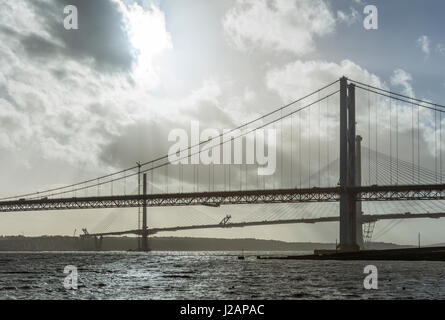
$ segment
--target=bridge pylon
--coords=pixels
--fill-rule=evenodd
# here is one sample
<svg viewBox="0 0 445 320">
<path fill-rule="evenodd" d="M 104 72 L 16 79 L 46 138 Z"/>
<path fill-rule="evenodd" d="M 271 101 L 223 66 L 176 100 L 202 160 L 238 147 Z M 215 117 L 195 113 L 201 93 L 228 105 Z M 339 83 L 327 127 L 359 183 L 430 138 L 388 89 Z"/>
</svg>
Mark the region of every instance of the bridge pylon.
<svg viewBox="0 0 445 320">
<path fill-rule="evenodd" d="M 140 189 L 141 183 L 140 179 L 141 173 L 141 164 L 138 160 L 136 163 L 138 167 L 138 194 L 140 197 Z M 138 209 L 138 229 L 142 228 L 141 227 L 141 207 L 139 204 Z M 141 251 L 141 238 L 139 235 L 137 238 L 137 250 L 140 251 Z"/>
<path fill-rule="evenodd" d="M 356 194 L 350 190 L 356 185 L 356 130 L 355 107 L 355 84 L 348 84 L 348 80 L 345 76 L 340 79 L 340 180 L 339 182 L 341 191 L 340 194 L 340 242 L 338 246 L 338 250 L 345 251 L 358 251 L 359 247 L 357 243 L 357 214 Z"/>
<path fill-rule="evenodd" d="M 99 236 L 94 236 L 94 248 L 96 251 L 100 251 L 102 250 L 103 236 L 101 235 Z"/>
<path fill-rule="evenodd" d="M 144 196 L 142 208 L 143 208 L 142 215 L 142 220 L 141 247 L 142 251 L 149 251 L 148 240 L 147 216 L 147 204 L 146 200 L 147 190 L 147 176 L 145 172 L 143 175 L 143 196 Z"/>
<path fill-rule="evenodd" d="M 362 204 L 360 200 L 356 202 L 356 240 L 359 247 L 362 248 L 364 247 L 363 230 L 363 217 Z M 362 137 L 357 134 L 355 142 L 356 142 L 355 149 L 355 159 L 356 163 L 355 164 L 356 168 L 355 173 L 355 180 L 356 186 L 361 186 L 361 145 Z"/>
</svg>

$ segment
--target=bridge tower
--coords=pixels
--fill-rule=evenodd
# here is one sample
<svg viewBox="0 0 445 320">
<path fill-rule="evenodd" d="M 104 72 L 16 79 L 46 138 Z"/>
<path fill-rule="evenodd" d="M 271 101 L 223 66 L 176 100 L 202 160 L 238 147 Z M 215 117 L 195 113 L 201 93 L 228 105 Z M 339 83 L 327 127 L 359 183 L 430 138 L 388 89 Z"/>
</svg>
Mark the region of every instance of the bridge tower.
<svg viewBox="0 0 445 320">
<path fill-rule="evenodd" d="M 140 194 L 141 178 L 141 166 L 142 166 L 140 162 L 136 162 L 136 163 L 138 167 L 138 195 L 140 196 L 141 192 Z M 138 209 L 138 229 L 142 228 L 141 227 L 141 207 L 139 204 Z M 137 239 L 137 245 L 138 251 L 141 251 L 141 237 L 138 236 Z"/>
<path fill-rule="evenodd" d="M 98 251 L 102 250 L 103 236 L 94 236 L 94 247 L 96 251 Z"/>
<path fill-rule="evenodd" d="M 361 201 L 356 201 L 356 237 L 357 243 L 360 248 L 363 248 L 364 244 L 363 235 L 363 221 L 362 216 L 363 214 Z M 361 145 L 362 137 L 358 135 L 356 136 L 355 157 L 355 164 L 356 168 L 355 175 L 355 182 L 356 186 L 361 186 Z"/>
<path fill-rule="evenodd" d="M 357 219 L 356 211 L 357 213 L 356 195 L 349 189 L 355 186 L 356 182 L 356 150 L 355 148 L 356 140 L 355 101 L 355 84 L 348 84 L 348 80 L 345 76 L 340 79 L 340 180 L 339 182 L 341 191 L 340 194 L 340 241 L 338 249 L 342 251 L 356 251 L 360 249 L 357 243 L 356 225 Z"/>
<path fill-rule="evenodd" d="M 142 221 L 142 241 L 141 245 L 142 251 L 149 251 L 148 244 L 148 239 L 147 218 L 147 204 L 146 200 L 147 190 L 147 176 L 145 172 L 143 175 L 143 195 L 144 199 L 143 200 Z"/>
</svg>

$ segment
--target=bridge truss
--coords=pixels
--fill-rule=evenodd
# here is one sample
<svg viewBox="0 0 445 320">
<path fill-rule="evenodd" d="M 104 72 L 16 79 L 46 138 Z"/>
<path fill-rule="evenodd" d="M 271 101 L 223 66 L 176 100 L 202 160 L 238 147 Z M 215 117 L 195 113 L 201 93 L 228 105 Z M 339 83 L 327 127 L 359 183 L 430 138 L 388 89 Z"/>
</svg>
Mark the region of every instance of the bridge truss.
<svg viewBox="0 0 445 320">
<path fill-rule="evenodd" d="M 191 206 L 202 205 L 216 207 L 223 205 L 248 204 L 291 203 L 314 202 L 334 202 L 339 201 L 342 189 L 338 187 L 324 188 L 288 189 L 264 190 L 252 190 L 191 193 L 132 195 L 125 195 L 90 197 L 55 198 L 51 199 L 45 198 L 37 200 L 17 200 L 0 202 L 0 212 L 42 211 L 53 210 L 119 208 L 142 207 L 142 206 L 153 207 Z M 348 191 L 357 195 L 357 201 L 386 201 L 409 200 L 445 200 L 445 184 L 433 185 L 368 186 L 348 188 Z"/>
</svg>

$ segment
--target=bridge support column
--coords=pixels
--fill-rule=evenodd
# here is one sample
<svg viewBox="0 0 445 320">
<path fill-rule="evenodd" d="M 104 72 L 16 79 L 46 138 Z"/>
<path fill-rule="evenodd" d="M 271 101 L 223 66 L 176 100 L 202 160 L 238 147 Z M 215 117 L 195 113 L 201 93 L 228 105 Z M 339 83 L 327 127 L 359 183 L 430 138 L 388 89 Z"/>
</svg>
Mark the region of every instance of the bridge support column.
<svg viewBox="0 0 445 320">
<path fill-rule="evenodd" d="M 356 196 L 350 191 L 350 187 L 354 186 L 356 182 L 355 173 L 355 86 L 351 83 L 348 87 L 348 82 L 346 77 L 340 78 L 340 180 L 339 182 L 341 191 L 340 198 L 340 240 L 339 249 L 342 251 L 355 251 L 359 250 L 356 239 Z"/>
<path fill-rule="evenodd" d="M 147 207 L 146 198 L 145 198 L 147 194 L 147 177 L 145 172 L 143 175 L 143 194 L 144 198 L 143 202 L 142 223 L 142 241 L 141 245 L 142 251 L 149 251 L 148 244 L 148 239 L 147 218 Z"/>
<path fill-rule="evenodd" d="M 95 250 L 98 251 L 102 250 L 102 246 L 103 238 L 102 236 L 94 236 L 94 242 Z"/>
<path fill-rule="evenodd" d="M 136 162 L 136 163 L 138 167 L 138 195 L 140 196 L 140 179 L 141 173 L 140 175 L 141 168 L 141 164 L 140 162 Z M 141 207 L 139 204 L 138 209 L 138 229 L 142 228 L 141 227 Z M 139 235 L 137 238 L 137 250 L 140 251 L 141 251 L 141 238 Z"/>
<path fill-rule="evenodd" d="M 347 232 L 348 226 L 348 214 L 347 216 L 348 209 L 348 205 L 346 189 L 347 167 L 347 97 L 347 78 L 343 77 L 340 80 L 340 135 L 339 139 L 340 147 L 340 153 L 339 157 L 340 161 L 340 176 L 339 185 L 341 189 L 340 200 L 340 238 L 339 249 L 340 249 L 348 244 L 348 236 Z"/>
<path fill-rule="evenodd" d="M 364 244 L 363 237 L 363 220 L 362 215 L 363 217 L 362 206 L 361 201 L 356 201 L 356 240 L 359 248 L 363 248 Z M 361 186 L 361 146 L 362 136 L 356 136 L 356 141 L 355 158 L 356 164 L 355 182 L 356 186 Z"/>
</svg>

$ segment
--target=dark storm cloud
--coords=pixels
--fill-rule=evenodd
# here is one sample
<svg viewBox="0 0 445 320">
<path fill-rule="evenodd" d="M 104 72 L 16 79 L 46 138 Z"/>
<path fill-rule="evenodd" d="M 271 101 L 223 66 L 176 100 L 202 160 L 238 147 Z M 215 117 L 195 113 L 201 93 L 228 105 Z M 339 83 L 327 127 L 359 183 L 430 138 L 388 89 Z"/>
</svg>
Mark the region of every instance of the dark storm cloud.
<svg viewBox="0 0 445 320">
<path fill-rule="evenodd" d="M 22 44 L 29 55 L 33 56 L 44 57 L 50 58 L 58 53 L 59 49 L 57 46 L 36 34 L 31 34 L 22 38 Z"/>
<path fill-rule="evenodd" d="M 0 83 L 0 97 L 3 99 L 7 101 L 19 109 L 19 104 L 15 101 L 14 97 L 11 96 L 9 92 L 7 87 L 2 83 Z"/>
<path fill-rule="evenodd" d="M 177 128 L 183 128 L 190 136 L 190 121 L 181 122 L 181 123 L 166 119 L 158 119 L 155 121 L 140 121 L 126 126 L 119 129 L 120 134 L 108 136 L 109 142 L 101 147 L 100 160 L 109 165 L 116 167 L 129 167 L 134 165 L 135 161 L 158 158 L 167 154 L 173 142 L 168 141 L 170 130 Z M 200 127 L 200 132 L 207 128 L 218 128 L 219 130 L 231 128 L 235 126 L 233 119 L 230 118 L 225 111 L 218 107 L 214 102 L 204 100 L 196 104 L 196 106 L 188 111 L 191 119 L 199 119 Z M 109 117 L 110 109 L 100 104 L 93 104 L 89 106 L 89 111 L 93 114 L 103 117 Z"/>
<path fill-rule="evenodd" d="M 10 116 L 0 116 L 0 127 L 4 130 L 9 132 L 14 130 L 21 125 L 18 119 L 14 117 Z"/>
<path fill-rule="evenodd" d="M 0 25 L 0 32 L 5 34 L 9 36 L 15 37 L 19 37 L 19 35 L 16 31 L 9 27 L 5 25 Z"/>
<path fill-rule="evenodd" d="M 186 130 L 190 140 L 190 135 L 189 128 L 165 119 L 155 121 L 143 121 L 129 125 L 122 129 L 120 135 L 112 137 L 109 143 L 101 146 L 101 151 L 100 158 L 103 163 L 115 167 L 124 168 L 133 167 L 136 161 L 146 161 L 149 159 L 156 159 L 168 154 L 169 149 L 174 142 L 169 142 L 168 137 L 170 130 L 174 128 L 181 128 Z M 169 165 L 167 171 L 165 167 L 155 169 L 156 183 L 162 184 L 165 175 L 171 170 L 170 183 L 176 181 L 179 176 L 179 166 L 175 165 Z M 241 171 L 248 176 L 249 185 L 257 181 L 257 167 L 250 165 L 248 166 L 237 166 L 232 168 L 231 172 L 233 176 L 239 176 Z M 194 179 L 193 170 L 194 165 L 185 165 L 181 168 L 185 171 L 181 180 L 184 183 L 194 184 Z M 215 165 L 215 172 L 214 183 L 218 185 L 225 182 L 223 174 L 224 166 Z M 196 165 L 202 173 L 203 177 L 207 174 L 210 166 L 202 165 Z M 156 167 L 169 161 L 168 159 L 164 159 L 157 161 L 152 165 Z M 148 169 L 150 165 L 144 168 Z M 245 146 L 243 143 L 243 151 Z"/>
<path fill-rule="evenodd" d="M 231 128 L 236 126 L 236 124 L 230 116 L 220 108 L 212 101 L 202 101 L 196 104 L 193 109 L 188 110 L 188 114 L 191 119 L 198 119 L 203 126 L 219 128 L 219 127 L 226 128 Z"/>
<path fill-rule="evenodd" d="M 36 33 L 32 33 L 24 35 L 19 33 L 5 25 L 0 25 L 0 32 L 6 35 L 12 39 L 16 39 L 19 40 L 29 57 L 37 57 L 50 58 L 63 49 L 53 43 L 40 36 Z"/>
<path fill-rule="evenodd" d="M 67 74 L 67 72 L 65 70 L 61 69 L 55 69 L 51 71 L 51 72 L 55 78 L 56 77 L 59 80 L 61 80 L 65 78 Z"/>
<path fill-rule="evenodd" d="M 133 166 L 136 161 L 143 161 L 147 159 L 153 159 L 168 153 L 169 143 L 167 139 L 170 128 L 180 127 L 178 125 L 164 119 L 158 121 L 142 121 L 128 126 L 120 130 L 121 134 L 113 138 L 111 142 L 103 147 L 101 151 L 100 158 L 105 164 L 123 168 Z"/>
<path fill-rule="evenodd" d="M 277 12 L 278 10 L 277 5 L 275 1 L 276 0 L 267 0 L 266 4 L 268 8 L 274 12 Z"/>
<path fill-rule="evenodd" d="M 31 2 L 36 13 L 44 19 L 47 30 L 53 38 L 62 42 L 65 48 L 64 53 L 67 57 L 84 62 L 92 59 L 96 68 L 102 71 L 125 71 L 131 68 L 134 58 L 134 52 L 127 33 L 124 27 L 124 18 L 118 4 L 111 0 L 54 0 L 50 3 L 35 0 Z M 25 37 L 24 44 L 29 53 L 41 56 L 45 54 L 49 56 L 55 52 L 50 44 L 46 47 L 41 40 L 34 35 Z M 63 10 L 66 5 L 75 5 L 78 10 L 78 30 L 66 30 L 63 25 L 64 14 Z"/>
</svg>

